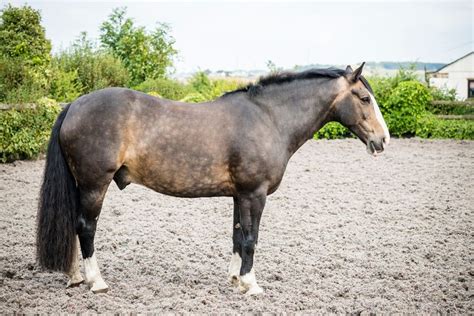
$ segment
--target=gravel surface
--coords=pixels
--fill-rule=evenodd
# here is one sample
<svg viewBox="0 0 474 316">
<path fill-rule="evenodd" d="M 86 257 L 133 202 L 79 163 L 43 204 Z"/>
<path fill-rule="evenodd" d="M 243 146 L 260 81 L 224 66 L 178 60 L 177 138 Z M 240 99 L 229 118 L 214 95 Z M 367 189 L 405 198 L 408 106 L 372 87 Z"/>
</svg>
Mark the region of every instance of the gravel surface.
<svg viewBox="0 0 474 316">
<path fill-rule="evenodd" d="M 67 280 L 61 273 L 43 272 L 36 267 L 34 251 L 36 207 L 44 160 L 19 162 L 0 165 L 0 312 L 7 312 L 158 312 L 233 313 L 294 311 L 367 313 L 372 312 L 445 313 L 474 314 L 474 228 L 474 142 L 461 141 L 393 140 L 386 153 L 377 158 L 369 157 L 360 141 L 352 139 L 336 141 L 310 141 L 297 152 L 290 162 L 280 189 L 268 198 L 261 225 L 260 241 L 256 254 L 256 272 L 260 285 L 266 290 L 262 296 L 250 297 L 241 294 L 227 282 L 227 267 L 231 256 L 232 198 L 181 199 L 162 195 L 134 184 L 120 192 L 114 183 L 110 186 L 100 218 L 96 240 L 96 252 L 103 276 L 110 288 L 109 293 L 93 295 L 86 285 L 70 289 L 65 288 Z"/>
</svg>

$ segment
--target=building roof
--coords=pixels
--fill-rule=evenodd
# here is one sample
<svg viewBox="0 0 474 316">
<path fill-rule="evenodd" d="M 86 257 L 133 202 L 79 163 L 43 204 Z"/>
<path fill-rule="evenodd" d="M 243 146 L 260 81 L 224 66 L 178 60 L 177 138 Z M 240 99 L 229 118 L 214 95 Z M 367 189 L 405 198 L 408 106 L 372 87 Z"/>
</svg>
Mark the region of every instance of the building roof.
<svg viewBox="0 0 474 316">
<path fill-rule="evenodd" d="M 474 51 L 471 51 L 465 55 L 453 61 L 452 62 L 445 65 L 435 71 L 429 72 L 427 72 L 431 74 L 439 72 L 445 68 L 465 58 L 471 55 L 472 54 L 474 54 Z"/>
</svg>

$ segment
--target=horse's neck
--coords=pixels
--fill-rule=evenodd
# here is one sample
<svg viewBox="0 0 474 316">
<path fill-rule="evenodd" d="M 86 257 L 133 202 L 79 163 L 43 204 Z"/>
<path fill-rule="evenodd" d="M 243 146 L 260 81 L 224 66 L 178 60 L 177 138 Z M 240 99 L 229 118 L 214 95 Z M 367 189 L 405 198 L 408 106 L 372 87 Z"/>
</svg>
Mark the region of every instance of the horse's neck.
<svg viewBox="0 0 474 316">
<path fill-rule="evenodd" d="M 309 139 L 330 119 L 329 114 L 330 106 L 337 94 L 334 88 L 334 83 L 327 80 L 321 80 L 317 83 L 312 80 L 304 83 L 297 82 L 275 86 L 265 92 L 260 99 L 260 103 L 269 112 L 283 139 L 287 144 L 288 152 L 290 156 Z"/>
</svg>

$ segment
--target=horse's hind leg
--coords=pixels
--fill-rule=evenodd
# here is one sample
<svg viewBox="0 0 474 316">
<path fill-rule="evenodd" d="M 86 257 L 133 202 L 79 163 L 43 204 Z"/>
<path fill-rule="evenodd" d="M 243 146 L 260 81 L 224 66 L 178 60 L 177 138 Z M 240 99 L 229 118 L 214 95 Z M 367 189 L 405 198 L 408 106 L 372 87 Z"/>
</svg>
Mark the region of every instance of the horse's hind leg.
<svg viewBox="0 0 474 316">
<path fill-rule="evenodd" d="M 80 211 L 78 223 L 78 234 L 80 242 L 82 255 L 84 260 L 84 264 L 85 282 L 89 285 L 92 292 L 97 293 L 107 292 L 108 287 L 102 278 L 99 269 L 94 248 L 94 239 L 98 220 L 107 188 L 110 181 L 106 182 L 108 183 L 99 186 L 87 187 L 82 187 L 79 184 L 80 194 Z"/>
<path fill-rule="evenodd" d="M 83 283 L 85 281 L 84 280 L 80 272 L 79 257 L 78 259 L 79 253 L 79 241 L 78 239 L 75 246 L 73 262 L 72 263 L 71 268 L 66 274 L 69 278 L 69 280 L 67 284 L 67 287 L 72 287 L 77 286 Z"/>
<path fill-rule="evenodd" d="M 241 257 L 242 249 L 242 229 L 240 223 L 240 216 L 239 203 L 238 199 L 234 197 L 234 209 L 233 232 L 233 252 L 231 260 L 229 267 L 229 274 L 230 282 L 235 286 L 239 286 L 239 278 L 242 261 Z"/>
</svg>

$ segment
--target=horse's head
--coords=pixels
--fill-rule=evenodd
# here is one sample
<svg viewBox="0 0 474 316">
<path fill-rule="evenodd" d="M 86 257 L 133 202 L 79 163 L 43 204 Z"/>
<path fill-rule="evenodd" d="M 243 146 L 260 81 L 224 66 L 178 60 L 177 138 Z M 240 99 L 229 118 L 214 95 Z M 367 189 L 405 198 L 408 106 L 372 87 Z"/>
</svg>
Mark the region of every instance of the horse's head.
<svg viewBox="0 0 474 316">
<path fill-rule="evenodd" d="M 361 75 L 364 63 L 354 71 L 349 65 L 346 69 L 346 73 L 340 81 L 343 87 L 333 104 L 334 119 L 350 129 L 367 147 L 368 153 L 375 156 L 383 151 L 385 146 L 389 143 L 390 137 L 388 129 L 374 96 L 372 89 L 364 77 Z"/>
</svg>

